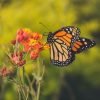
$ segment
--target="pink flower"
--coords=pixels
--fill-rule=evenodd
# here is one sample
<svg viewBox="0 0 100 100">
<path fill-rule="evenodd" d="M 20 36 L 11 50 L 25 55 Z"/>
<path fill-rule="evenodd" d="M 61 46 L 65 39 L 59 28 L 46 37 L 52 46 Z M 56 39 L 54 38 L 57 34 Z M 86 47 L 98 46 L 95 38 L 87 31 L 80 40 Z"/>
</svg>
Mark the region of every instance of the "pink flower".
<svg viewBox="0 0 100 100">
<path fill-rule="evenodd" d="M 0 76 L 7 76 L 8 72 L 7 68 L 6 67 L 2 67 L 4 68 L 0 69 Z"/>
<path fill-rule="evenodd" d="M 0 69 L 0 75 L 4 77 L 8 76 L 10 74 L 10 70 L 6 69 L 8 68 L 4 66 L 4 67 Z"/>
<path fill-rule="evenodd" d="M 15 45 L 16 44 L 16 40 L 12 40 L 11 43 L 11 44 Z"/>
<path fill-rule="evenodd" d="M 26 60 L 21 60 L 18 64 L 18 66 L 24 66 L 22 65 L 26 64 Z"/>
<path fill-rule="evenodd" d="M 22 55 L 23 57 L 22 52 L 17 52 L 19 53 L 13 53 L 11 56 L 11 61 L 15 64 L 19 66 L 23 66 L 26 62 L 26 60 L 23 60 L 22 57 Z"/>
<path fill-rule="evenodd" d="M 17 33 L 17 35 L 16 39 L 18 42 L 22 42 L 27 40 L 31 34 L 31 31 L 28 29 L 19 29 Z"/>
</svg>

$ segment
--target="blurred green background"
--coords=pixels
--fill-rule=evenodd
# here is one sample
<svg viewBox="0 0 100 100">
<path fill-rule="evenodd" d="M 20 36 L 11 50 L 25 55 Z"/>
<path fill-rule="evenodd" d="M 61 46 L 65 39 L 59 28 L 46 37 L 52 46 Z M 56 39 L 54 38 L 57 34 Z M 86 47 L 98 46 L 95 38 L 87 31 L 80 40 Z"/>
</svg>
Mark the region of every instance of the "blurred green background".
<svg viewBox="0 0 100 100">
<path fill-rule="evenodd" d="M 47 61 L 45 63 L 46 67 L 46 71 L 43 83 L 42 82 L 41 95 L 40 100 L 100 100 L 100 56 L 99 52 L 100 48 L 100 0 L 0 0 L 0 46 L 2 47 L 3 44 L 7 44 L 8 43 L 14 38 L 16 34 L 16 30 L 20 28 L 29 28 L 33 31 L 47 34 L 49 31 L 41 25 L 38 23 L 40 22 L 46 25 L 49 29 L 49 30 L 53 32 L 64 26 L 75 25 L 73 26 L 78 26 L 81 30 L 81 36 L 93 39 L 95 39 L 97 44 L 95 47 L 82 53 L 78 55 L 76 55 L 76 60 L 72 64 L 65 68 L 59 68 L 54 66 L 50 64 L 50 58 L 49 51 L 47 50 L 43 52 L 43 59 Z M 13 86 L 8 83 L 5 86 L 6 90 L 2 95 L 0 91 L 0 97 L 3 96 L 5 97 L 5 100 L 16 100 L 16 94 L 14 91 Z M 5 59 L 4 58 L 4 52 L 1 48 L 0 53 L 0 65 L 2 65 L 2 63 Z M 1 80 L 0 81 L 0 90 L 2 86 L 3 87 Z"/>
</svg>

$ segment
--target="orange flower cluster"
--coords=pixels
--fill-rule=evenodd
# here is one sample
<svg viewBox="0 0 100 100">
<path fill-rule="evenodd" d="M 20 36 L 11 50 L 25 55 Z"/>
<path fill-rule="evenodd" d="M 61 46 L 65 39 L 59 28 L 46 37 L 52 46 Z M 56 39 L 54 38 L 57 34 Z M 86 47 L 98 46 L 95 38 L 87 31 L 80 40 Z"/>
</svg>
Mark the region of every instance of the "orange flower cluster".
<svg viewBox="0 0 100 100">
<path fill-rule="evenodd" d="M 36 32 L 32 32 L 31 30 L 27 29 L 19 29 L 17 32 L 16 40 L 13 40 L 12 43 L 14 45 L 19 44 L 23 47 L 23 51 L 22 52 L 26 53 L 24 54 L 29 53 L 30 55 L 31 60 L 36 60 L 38 58 L 41 51 L 47 48 L 48 48 L 50 47 L 46 45 L 44 46 L 45 45 L 41 42 L 42 38 L 42 35 Z M 11 61 L 15 64 L 19 66 L 22 66 L 27 62 L 21 58 L 23 58 L 23 53 L 19 52 L 16 53 L 16 52 L 13 54 L 11 54 Z"/>
<path fill-rule="evenodd" d="M 32 60 L 36 60 L 39 56 L 41 51 L 49 47 L 47 45 L 43 46 L 45 45 L 41 42 L 42 38 L 42 35 L 36 32 L 32 32 L 31 30 L 27 29 L 20 29 L 17 31 L 17 35 L 15 40 L 11 41 L 11 44 L 12 42 L 14 48 L 13 53 L 8 54 L 8 55 L 10 59 L 13 64 L 19 66 L 17 67 L 21 67 L 25 65 L 26 64 L 25 55 L 29 54 L 30 55 L 30 59 Z M 4 67 L 0 69 L 0 76 L 4 76 L 2 77 L 8 76 L 13 72 L 12 70 L 7 68 L 7 67 L 4 66 Z M 22 49 L 23 47 L 23 51 Z"/>
<path fill-rule="evenodd" d="M 28 29 L 19 29 L 17 33 L 16 41 L 17 41 L 24 46 L 24 50 L 22 50 L 26 53 L 29 52 L 30 54 L 30 58 L 33 60 L 37 59 L 37 58 L 42 50 L 43 50 L 43 43 L 41 42 L 42 36 L 41 34 L 34 32 L 33 32 Z"/>
</svg>

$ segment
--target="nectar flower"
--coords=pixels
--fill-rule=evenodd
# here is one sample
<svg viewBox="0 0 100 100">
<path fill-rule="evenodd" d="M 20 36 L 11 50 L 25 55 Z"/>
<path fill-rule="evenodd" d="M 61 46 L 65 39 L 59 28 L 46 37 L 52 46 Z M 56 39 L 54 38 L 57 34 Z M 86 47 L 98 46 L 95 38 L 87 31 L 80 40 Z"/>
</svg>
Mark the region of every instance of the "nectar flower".
<svg viewBox="0 0 100 100">
<path fill-rule="evenodd" d="M 30 57 L 32 60 L 36 60 L 39 56 L 39 51 L 37 50 L 32 51 L 30 53 Z"/>
<path fill-rule="evenodd" d="M 41 35 L 38 33 L 33 33 L 31 37 L 29 37 L 27 41 L 22 42 L 22 44 L 24 47 L 24 52 L 28 52 L 32 50 L 39 49 L 40 49 L 44 46 L 43 45 L 40 41 L 41 38 L 42 40 L 42 35 Z"/>
<path fill-rule="evenodd" d="M 13 63 L 19 66 L 23 66 L 26 62 L 26 61 L 22 59 L 22 55 L 23 57 L 22 52 L 17 52 L 19 53 L 15 53 L 11 54 L 11 59 L 12 63 Z"/>
<path fill-rule="evenodd" d="M 31 50 L 31 46 L 27 43 L 25 43 L 24 46 L 24 50 L 23 50 L 25 53 L 30 51 Z"/>
<path fill-rule="evenodd" d="M 11 43 L 13 45 L 17 44 L 16 43 L 16 40 L 12 40 Z"/>
<path fill-rule="evenodd" d="M 17 40 L 19 42 L 21 42 L 27 40 L 32 33 L 29 29 L 19 29 L 17 33 L 16 41 Z"/>
<path fill-rule="evenodd" d="M 38 33 L 34 32 L 31 37 L 32 38 L 35 40 L 41 40 L 42 39 L 42 35 Z"/>
<path fill-rule="evenodd" d="M 19 60 L 18 66 L 24 66 L 22 65 L 26 64 L 26 60 L 21 60 L 20 62 Z"/>
<path fill-rule="evenodd" d="M 34 44 L 32 48 L 35 49 L 40 49 L 41 50 L 43 46 L 44 45 L 40 42 L 38 42 Z"/>
<path fill-rule="evenodd" d="M 10 75 L 12 72 L 12 70 L 7 68 L 7 66 L 6 68 L 5 66 L 1 68 L 0 71 L 0 76 L 1 76 L 5 77 Z"/>
<path fill-rule="evenodd" d="M 43 35 L 36 32 L 32 32 L 31 30 L 27 29 L 19 29 L 17 33 L 16 40 L 14 40 L 13 39 L 12 44 L 16 44 L 16 42 L 18 42 L 20 46 L 20 43 L 22 47 L 23 45 L 23 50 L 25 53 L 29 53 L 30 54 L 30 58 L 33 60 L 37 59 L 41 51 L 47 48 L 45 45 L 44 47 L 44 45 L 41 41 L 43 36 L 41 36 Z M 13 55 L 12 53 L 11 59 L 13 63 L 17 65 L 22 66 L 26 63 L 26 61 L 22 59 L 22 55 L 18 53 L 14 53 Z"/>
</svg>

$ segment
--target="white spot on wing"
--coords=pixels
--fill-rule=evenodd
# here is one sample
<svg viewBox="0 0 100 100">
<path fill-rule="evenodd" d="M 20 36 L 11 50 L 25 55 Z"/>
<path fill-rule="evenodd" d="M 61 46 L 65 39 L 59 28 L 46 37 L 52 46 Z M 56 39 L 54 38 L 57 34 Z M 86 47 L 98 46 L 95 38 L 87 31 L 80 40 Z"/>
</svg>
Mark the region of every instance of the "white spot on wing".
<svg viewBox="0 0 100 100">
<path fill-rule="evenodd" d="M 81 39 L 84 41 L 85 41 L 85 39 Z"/>
</svg>

